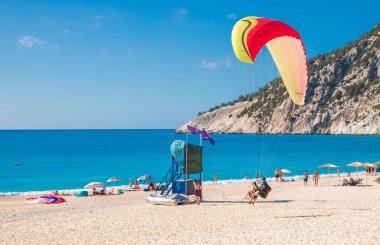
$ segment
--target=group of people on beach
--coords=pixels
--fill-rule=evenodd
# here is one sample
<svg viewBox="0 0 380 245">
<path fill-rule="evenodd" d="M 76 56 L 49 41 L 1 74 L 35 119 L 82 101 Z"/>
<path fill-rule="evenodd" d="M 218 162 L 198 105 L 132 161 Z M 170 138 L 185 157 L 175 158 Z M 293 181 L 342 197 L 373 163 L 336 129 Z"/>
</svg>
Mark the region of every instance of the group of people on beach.
<svg viewBox="0 0 380 245">
<path fill-rule="evenodd" d="M 283 171 L 281 169 L 277 168 L 275 171 L 275 174 L 276 182 L 283 182 Z"/>
<path fill-rule="evenodd" d="M 314 171 L 313 178 L 315 186 L 318 186 L 319 178 L 320 178 L 318 170 L 317 169 Z M 307 171 L 308 170 L 305 170 L 303 176 L 303 182 L 306 187 L 308 182 L 309 178 L 309 175 Z"/>
<path fill-rule="evenodd" d="M 283 178 L 283 171 L 281 169 L 277 168 L 274 174 L 275 174 L 276 182 L 285 182 L 285 180 Z M 320 177 L 319 174 L 318 170 L 317 169 L 314 171 L 313 178 L 315 186 L 318 186 L 318 182 Z M 307 171 L 308 170 L 305 170 L 303 176 L 303 182 L 306 187 L 307 184 L 309 179 L 309 175 Z"/>
</svg>

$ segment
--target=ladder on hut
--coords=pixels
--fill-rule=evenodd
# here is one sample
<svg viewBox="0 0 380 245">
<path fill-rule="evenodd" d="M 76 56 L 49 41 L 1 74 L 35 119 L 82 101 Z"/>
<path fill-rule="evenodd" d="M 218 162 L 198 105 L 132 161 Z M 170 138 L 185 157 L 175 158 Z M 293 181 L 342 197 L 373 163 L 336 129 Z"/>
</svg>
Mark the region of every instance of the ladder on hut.
<svg viewBox="0 0 380 245">
<path fill-rule="evenodd" d="M 180 161 L 172 160 L 172 165 L 161 182 L 158 186 L 160 189 L 159 191 L 161 191 L 161 195 L 168 195 L 172 189 L 173 185 L 173 181 L 175 181 L 181 178 L 184 173 L 183 170 L 183 161 Z M 158 191 L 158 190 L 156 190 L 156 195 Z"/>
</svg>

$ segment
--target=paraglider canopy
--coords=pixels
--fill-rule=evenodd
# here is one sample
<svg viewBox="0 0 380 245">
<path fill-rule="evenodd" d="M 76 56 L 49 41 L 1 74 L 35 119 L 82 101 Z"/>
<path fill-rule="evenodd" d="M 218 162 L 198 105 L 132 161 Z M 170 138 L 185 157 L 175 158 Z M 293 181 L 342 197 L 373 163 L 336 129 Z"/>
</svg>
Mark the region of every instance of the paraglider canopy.
<svg viewBox="0 0 380 245">
<path fill-rule="evenodd" d="M 306 92 L 308 79 L 306 53 L 302 39 L 298 32 L 288 25 L 282 22 L 265 18 L 250 16 L 239 20 L 235 25 L 232 31 L 232 45 L 236 56 L 241 62 L 254 63 L 256 56 L 265 45 L 267 47 L 277 67 L 283 81 L 291 98 L 295 104 L 299 105 L 303 104 Z"/>
</svg>

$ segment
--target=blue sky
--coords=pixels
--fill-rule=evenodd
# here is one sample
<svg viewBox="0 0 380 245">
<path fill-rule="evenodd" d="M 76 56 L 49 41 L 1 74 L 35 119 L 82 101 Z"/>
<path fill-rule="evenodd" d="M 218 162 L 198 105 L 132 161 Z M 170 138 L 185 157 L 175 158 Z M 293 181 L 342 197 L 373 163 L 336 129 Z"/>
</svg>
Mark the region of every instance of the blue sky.
<svg viewBox="0 0 380 245">
<path fill-rule="evenodd" d="M 251 15 L 267 17 L 284 21 L 297 29 L 303 38 L 309 58 L 335 49 L 344 45 L 370 30 L 380 21 L 379 15 L 380 1 L 194 1 L 32 1 L 0 1 L 0 129 L 58 129 L 103 128 L 107 129 L 132 128 L 174 128 L 194 117 L 198 112 L 233 99 L 244 93 L 239 65 L 231 49 L 230 34 L 234 23 L 240 18 Z"/>
</svg>

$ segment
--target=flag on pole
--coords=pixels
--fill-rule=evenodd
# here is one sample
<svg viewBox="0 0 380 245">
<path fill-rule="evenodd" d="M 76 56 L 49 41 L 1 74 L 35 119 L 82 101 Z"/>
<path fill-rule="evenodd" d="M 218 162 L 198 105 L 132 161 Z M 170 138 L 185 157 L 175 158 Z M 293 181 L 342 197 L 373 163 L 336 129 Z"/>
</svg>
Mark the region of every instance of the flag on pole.
<svg viewBox="0 0 380 245">
<path fill-rule="evenodd" d="M 202 139 L 204 140 L 208 140 L 213 146 L 215 146 L 215 142 L 209 134 L 203 129 L 201 130 L 192 126 L 188 125 L 187 126 L 187 131 L 188 129 L 191 133 L 200 134 L 202 135 Z"/>
<path fill-rule="evenodd" d="M 202 134 L 202 131 L 192 126 L 188 125 L 187 126 L 187 130 L 188 130 L 193 133 L 198 134 Z"/>
<path fill-rule="evenodd" d="M 215 142 L 213 138 L 203 129 L 202 132 L 202 136 L 204 140 L 208 140 L 213 146 L 215 146 Z"/>
</svg>

